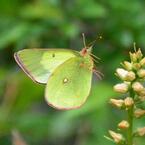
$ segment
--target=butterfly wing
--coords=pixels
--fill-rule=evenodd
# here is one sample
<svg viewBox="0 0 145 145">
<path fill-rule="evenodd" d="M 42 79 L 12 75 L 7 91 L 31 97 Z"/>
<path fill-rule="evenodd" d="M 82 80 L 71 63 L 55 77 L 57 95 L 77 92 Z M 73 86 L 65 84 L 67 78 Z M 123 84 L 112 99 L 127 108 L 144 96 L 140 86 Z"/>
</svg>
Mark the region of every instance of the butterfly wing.
<svg viewBox="0 0 145 145">
<path fill-rule="evenodd" d="M 63 63 L 67 60 L 78 55 L 78 52 L 72 50 L 64 49 L 26 49 L 19 51 L 13 55 L 16 61 L 26 74 L 34 81 L 40 83 L 47 83 L 47 81 L 50 75 L 59 65 Z"/>
<path fill-rule="evenodd" d="M 92 74 L 93 63 L 91 59 L 90 58 L 88 59 L 87 60 L 82 57 L 74 57 L 76 58 L 71 58 L 64 63 L 58 67 L 56 69 L 52 74 L 49 79 L 46 87 L 45 94 L 45 98 L 49 105 L 53 107 L 58 109 L 65 110 L 77 108 L 81 106 L 84 103 L 88 96 L 90 91 L 91 86 Z"/>
</svg>

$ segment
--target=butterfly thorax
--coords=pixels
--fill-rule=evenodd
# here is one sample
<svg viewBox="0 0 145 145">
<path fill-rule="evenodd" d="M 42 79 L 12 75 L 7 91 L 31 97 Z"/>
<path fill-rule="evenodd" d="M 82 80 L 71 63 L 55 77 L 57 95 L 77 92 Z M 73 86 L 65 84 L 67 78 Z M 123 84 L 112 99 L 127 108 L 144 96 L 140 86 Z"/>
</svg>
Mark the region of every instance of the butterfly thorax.
<svg viewBox="0 0 145 145">
<path fill-rule="evenodd" d="M 87 70 L 92 71 L 93 67 L 93 61 L 90 55 L 90 53 L 91 53 L 89 48 L 84 48 L 80 51 L 81 59 L 80 57 L 81 61 L 80 66 L 81 68 L 85 68 Z"/>
</svg>

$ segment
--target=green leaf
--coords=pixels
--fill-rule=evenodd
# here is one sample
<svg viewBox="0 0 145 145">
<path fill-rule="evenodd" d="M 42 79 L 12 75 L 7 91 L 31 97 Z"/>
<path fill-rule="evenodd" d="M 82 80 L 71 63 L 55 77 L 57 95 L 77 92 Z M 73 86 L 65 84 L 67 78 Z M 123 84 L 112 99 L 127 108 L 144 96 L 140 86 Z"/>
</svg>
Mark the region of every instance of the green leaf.
<svg viewBox="0 0 145 145">
<path fill-rule="evenodd" d="M 80 17 L 85 18 L 93 18 L 104 17 L 106 15 L 106 11 L 103 5 L 102 5 L 97 2 L 85 0 L 86 1 L 82 0 L 78 0 L 77 3 L 77 11 L 75 10 L 78 14 Z"/>
<path fill-rule="evenodd" d="M 2 31 L 4 32 L 0 34 L 0 49 L 2 49 L 12 43 L 18 42 L 17 41 L 18 39 L 23 36 L 26 31 L 28 28 L 26 24 L 22 23 L 21 23 L 19 24 L 18 24 L 12 27 L 5 29 L 5 31 Z"/>
</svg>

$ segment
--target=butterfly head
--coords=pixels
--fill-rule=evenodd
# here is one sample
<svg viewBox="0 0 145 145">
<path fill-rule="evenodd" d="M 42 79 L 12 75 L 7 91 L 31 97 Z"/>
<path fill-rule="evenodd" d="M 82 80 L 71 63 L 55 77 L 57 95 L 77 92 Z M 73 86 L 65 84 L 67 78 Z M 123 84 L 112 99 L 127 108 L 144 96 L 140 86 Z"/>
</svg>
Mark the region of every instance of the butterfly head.
<svg viewBox="0 0 145 145">
<path fill-rule="evenodd" d="M 83 38 L 84 48 L 81 50 L 80 54 L 83 56 L 90 55 L 92 50 L 92 48 L 94 44 L 94 43 L 96 40 L 87 45 L 86 44 L 85 37 L 84 33 L 82 33 Z"/>
<path fill-rule="evenodd" d="M 90 54 L 92 50 L 92 46 L 88 47 L 85 47 L 81 50 L 80 54 L 83 56 L 89 55 Z"/>
<path fill-rule="evenodd" d="M 93 47 L 97 40 L 98 38 L 99 40 L 103 38 L 102 37 L 101 35 L 93 41 L 91 42 L 87 45 L 86 46 L 86 41 L 84 33 L 82 33 L 83 39 L 84 47 L 81 51 L 80 54 L 83 56 L 90 55 L 92 51 L 92 47 Z"/>
</svg>

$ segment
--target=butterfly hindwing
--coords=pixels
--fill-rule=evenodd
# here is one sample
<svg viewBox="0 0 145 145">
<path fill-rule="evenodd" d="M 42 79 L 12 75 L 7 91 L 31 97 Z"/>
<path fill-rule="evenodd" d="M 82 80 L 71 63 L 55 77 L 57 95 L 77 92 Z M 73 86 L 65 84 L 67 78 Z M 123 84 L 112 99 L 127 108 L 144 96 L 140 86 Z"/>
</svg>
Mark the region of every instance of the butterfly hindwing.
<svg viewBox="0 0 145 145">
<path fill-rule="evenodd" d="M 14 54 L 15 59 L 19 65 L 28 76 L 34 81 L 40 83 L 47 83 L 47 81 L 52 72 L 61 64 L 65 62 L 67 60 L 78 55 L 78 52 L 72 50 L 64 49 L 24 49 Z"/>
<path fill-rule="evenodd" d="M 90 58 L 85 59 L 84 57 L 74 57 L 76 58 L 71 58 L 61 65 L 56 68 L 56 69 L 51 75 L 47 83 L 47 84 L 45 92 L 45 98 L 49 105 L 53 106 L 54 108 L 61 109 L 71 109 L 80 107 L 85 101 L 87 98 L 89 94 L 91 86 L 92 74 L 93 63 L 91 59 Z"/>
</svg>

